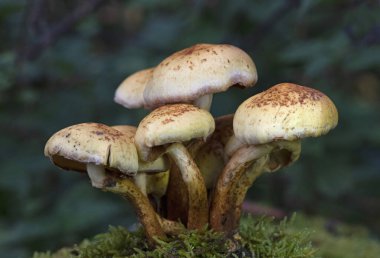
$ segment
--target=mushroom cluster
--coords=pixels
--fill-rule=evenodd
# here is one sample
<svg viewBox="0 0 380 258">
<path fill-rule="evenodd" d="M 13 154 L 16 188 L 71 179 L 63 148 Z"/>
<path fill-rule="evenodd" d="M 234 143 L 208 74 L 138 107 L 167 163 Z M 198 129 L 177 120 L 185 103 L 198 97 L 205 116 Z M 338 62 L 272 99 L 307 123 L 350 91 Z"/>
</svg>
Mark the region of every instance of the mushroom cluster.
<svg viewBox="0 0 380 258">
<path fill-rule="evenodd" d="M 249 55 L 239 48 L 229 45 L 197 44 L 169 56 L 155 67 L 136 72 L 125 79 L 117 89 L 113 100 L 127 108 L 145 108 L 152 111 L 136 127 L 129 125 L 110 126 L 98 123 L 85 123 L 69 126 L 54 134 L 46 143 L 45 153 L 55 165 L 64 169 L 87 173 L 93 187 L 120 195 L 130 201 L 145 232 L 148 242 L 154 246 L 156 239 L 165 240 L 168 235 L 173 235 L 187 229 L 200 229 L 207 226 L 230 237 L 236 233 L 241 215 L 241 207 L 247 191 L 258 176 L 265 172 L 273 172 L 296 161 L 301 154 L 301 139 L 325 134 L 336 126 L 338 118 L 336 107 L 326 95 L 314 89 L 290 83 L 280 83 L 244 101 L 233 114 L 215 118 L 209 112 L 213 94 L 225 91 L 234 86 L 244 88 L 254 86 L 257 80 L 256 66 Z"/>
</svg>

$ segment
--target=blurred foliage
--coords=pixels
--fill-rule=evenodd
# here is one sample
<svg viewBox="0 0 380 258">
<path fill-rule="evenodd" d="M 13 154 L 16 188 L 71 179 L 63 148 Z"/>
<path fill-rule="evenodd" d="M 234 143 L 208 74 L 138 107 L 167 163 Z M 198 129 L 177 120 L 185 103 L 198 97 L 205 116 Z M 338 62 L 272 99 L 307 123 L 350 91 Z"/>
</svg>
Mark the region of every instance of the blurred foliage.
<svg viewBox="0 0 380 258">
<path fill-rule="evenodd" d="M 112 124 L 137 124 L 147 112 L 143 110 L 126 110 L 112 101 L 115 89 L 126 76 L 140 69 L 154 66 L 171 53 L 199 42 L 235 44 L 248 52 L 254 59 L 258 69 L 259 81 L 256 87 L 246 90 L 233 89 L 215 96 L 212 112 L 215 116 L 232 113 L 244 99 L 277 83 L 288 81 L 317 88 L 326 93 L 337 105 L 340 115 L 339 126 L 327 136 L 303 141 L 303 154 L 296 164 L 278 173 L 263 176 L 250 191 L 251 198 L 289 210 L 301 209 L 307 212 L 358 223 L 365 223 L 377 235 L 380 231 L 380 118 L 379 113 L 380 103 L 380 9 L 378 1 L 337 0 L 235 1 L 212 0 L 202 1 L 188 1 L 168 0 L 164 1 L 78 0 L 55 1 L 51 0 L 1 0 L 0 5 L 0 117 L 1 142 L 0 159 L 0 257 L 28 257 L 33 250 L 54 249 L 77 242 L 85 236 L 104 231 L 108 224 L 129 226 L 135 219 L 127 204 L 114 196 L 93 190 L 84 176 L 58 170 L 43 156 L 43 148 L 48 137 L 56 131 L 71 124 L 90 121 Z M 77 9 L 86 3 L 97 5 L 94 11 L 83 14 L 81 19 L 70 24 Z M 61 30 L 65 21 L 70 25 Z"/>
</svg>

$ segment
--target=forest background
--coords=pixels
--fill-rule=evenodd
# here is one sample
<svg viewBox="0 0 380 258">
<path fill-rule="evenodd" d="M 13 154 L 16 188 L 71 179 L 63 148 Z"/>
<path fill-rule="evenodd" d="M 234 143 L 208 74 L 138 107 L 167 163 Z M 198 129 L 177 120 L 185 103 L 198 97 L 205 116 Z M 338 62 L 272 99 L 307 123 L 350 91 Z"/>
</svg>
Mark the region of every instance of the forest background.
<svg viewBox="0 0 380 258">
<path fill-rule="evenodd" d="M 214 116 L 233 113 L 243 100 L 280 82 L 292 82 L 322 90 L 335 102 L 340 115 L 338 128 L 322 138 L 304 140 L 300 161 L 283 171 L 261 177 L 249 191 L 249 200 L 290 212 L 297 211 L 307 214 L 366 226 L 375 237 L 380 235 L 380 12 L 380 1 L 300 0 L 271 1 L 175 0 L 164 1 L 80 0 L 1 0 L 0 6 L 0 257 L 28 257 L 36 250 L 53 250 L 106 230 L 109 224 L 129 226 L 135 221 L 135 216 L 126 203 L 113 195 L 94 190 L 84 176 L 56 169 L 43 154 L 43 147 L 48 138 L 59 129 L 73 124 L 92 121 L 108 124 L 137 124 L 147 114 L 146 110 L 128 110 L 113 102 L 114 91 L 122 80 L 135 71 L 154 66 L 171 53 L 197 43 L 226 43 L 238 46 L 250 54 L 257 66 L 259 80 L 256 86 L 248 90 L 234 89 L 215 95 L 212 110 Z"/>
</svg>

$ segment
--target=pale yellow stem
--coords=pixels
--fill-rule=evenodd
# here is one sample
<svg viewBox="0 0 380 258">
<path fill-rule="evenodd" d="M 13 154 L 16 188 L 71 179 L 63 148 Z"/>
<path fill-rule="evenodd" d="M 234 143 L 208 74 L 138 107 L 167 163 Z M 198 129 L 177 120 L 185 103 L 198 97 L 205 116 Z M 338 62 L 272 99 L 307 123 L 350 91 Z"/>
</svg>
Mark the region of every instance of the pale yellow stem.
<svg viewBox="0 0 380 258">
<path fill-rule="evenodd" d="M 173 160 L 176 164 L 181 173 L 182 178 L 187 187 L 188 199 L 188 216 L 187 227 L 190 229 L 199 229 L 203 227 L 207 224 L 208 218 L 208 210 L 207 193 L 205 185 L 204 180 L 197 166 L 190 155 L 185 147 L 180 143 L 172 143 L 167 149 L 167 153 Z"/>
</svg>

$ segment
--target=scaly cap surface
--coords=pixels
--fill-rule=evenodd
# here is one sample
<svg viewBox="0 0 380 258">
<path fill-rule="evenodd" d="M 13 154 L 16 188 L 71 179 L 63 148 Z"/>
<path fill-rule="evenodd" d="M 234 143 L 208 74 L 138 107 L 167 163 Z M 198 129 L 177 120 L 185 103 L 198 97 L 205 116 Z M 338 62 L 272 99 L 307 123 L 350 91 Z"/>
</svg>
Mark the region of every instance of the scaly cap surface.
<svg viewBox="0 0 380 258">
<path fill-rule="evenodd" d="M 109 169 L 119 171 L 128 175 L 132 175 L 136 174 L 138 167 L 138 158 L 136 149 L 131 138 L 127 137 L 119 131 L 103 124 L 95 123 L 82 123 L 65 128 L 54 134 L 46 143 L 44 153 L 48 157 L 58 166 L 65 169 L 74 170 L 85 172 L 87 163 L 91 163 L 104 166 Z"/>
<path fill-rule="evenodd" d="M 242 87 L 251 87 L 257 82 L 257 74 L 255 65 L 251 58 L 242 50 L 231 45 L 197 44 L 193 46 L 177 52 L 168 57 L 159 64 L 153 72 L 152 78 L 147 84 L 144 91 L 144 97 L 146 106 L 152 108 L 164 105 L 170 103 L 191 103 L 196 99 L 204 95 L 225 91 L 230 87 L 234 85 L 238 85 Z"/>
<path fill-rule="evenodd" d="M 176 142 L 185 142 L 197 138 L 202 138 L 206 139 L 214 130 L 215 126 L 214 120 L 211 114 L 206 111 L 189 104 L 174 104 L 160 107 L 153 111 L 141 121 L 136 132 L 135 138 L 135 142 L 140 158 L 144 161 L 153 160 L 164 152 L 163 144 L 164 145 Z"/>
<path fill-rule="evenodd" d="M 235 136 L 244 143 L 249 144 L 262 144 L 278 140 L 294 140 L 309 137 L 316 137 L 325 134 L 336 126 L 338 121 L 338 112 L 333 102 L 324 94 L 314 89 L 290 83 L 282 83 L 274 86 L 263 92 L 253 96 L 242 103 L 236 111 L 233 124 Z"/>
</svg>

